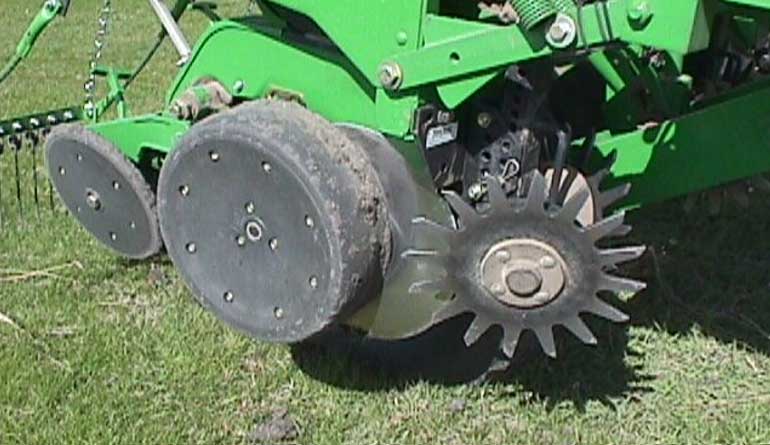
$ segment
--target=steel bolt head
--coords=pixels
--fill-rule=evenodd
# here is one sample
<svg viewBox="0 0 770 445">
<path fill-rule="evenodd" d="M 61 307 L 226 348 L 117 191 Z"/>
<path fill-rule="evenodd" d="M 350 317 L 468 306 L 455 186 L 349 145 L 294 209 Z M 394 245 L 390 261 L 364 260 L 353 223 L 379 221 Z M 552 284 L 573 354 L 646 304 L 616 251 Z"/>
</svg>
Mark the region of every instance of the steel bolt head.
<svg viewBox="0 0 770 445">
<path fill-rule="evenodd" d="M 511 254 L 506 250 L 501 250 L 495 253 L 497 260 L 503 263 L 507 263 L 511 258 Z"/>
<path fill-rule="evenodd" d="M 505 293 L 505 289 L 502 285 L 498 284 L 493 284 L 490 289 L 494 295 L 502 295 Z"/>
<path fill-rule="evenodd" d="M 234 300 L 234 294 L 230 291 L 228 291 L 224 293 L 223 296 L 224 301 L 228 303 L 232 303 Z"/>
<path fill-rule="evenodd" d="M 189 243 L 186 245 L 186 249 L 188 253 L 193 254 L 197 251 L 197 247 L 195 243 Z"/>
<path fill-rule="evenodd" d="M 179 191 L 182 196 L 186 197 L 189 195 L 190 191 L 189 186 L 185 185 L 181 185 L 183 186 L 180 186 Z"/>
<path fill-rule="evenodd" d="M 474 201 L 477 201 L 481 199 L 484 193 L 484 188 L 482 184 L 478 182 L 476 182 L 469 187 L 467 193 L 469 198 Z"/>
<path fill-rule="evenodd" d="M 542 267 L 548 269 L 550 269 L 556 266 L 557 264 L 556 260 L 552 257 L 550 256 L 546 256 L 541 258 L 539 262 Z"/>
<path fill-rule="evenodd" d="M 559 48 L 566 48 L 574 42 L 577 36 L 577 26 L 574 21 L 570 16 L 563 14 L 559 14 L 547 32 L 547 40 L 550 45 Z"/>
<path fill-rule="evenodd" d="M 379 79 L 382 86 L 389 90 L 395 90 L 399 89 L 403 81 L 403 73 L 401 67 L 395 63 L 387 63 L 381 66 L 379 74 Z"/>
<path fill-rule="evenodd" d="M 480 128 L 487 129 L 491 124 L 493 120 L 491 114 L 486 112 L 481 112 L 477 117 L 477 123 Z"/>
<path fill-rule="evenodd" d="M 305 225 L 309 228 L 313 228 L 314 226 L 314 221 L 309 215 L 305 217 Z"/>
<path fill-rule="evenodd" d="M 318 286 L 318 280 L 316 276 L 311 276 L 309 280 L 309 284 L 312 289 L 316 289 Z"/>
<path fill-rule="evenodd" d="M 281 319 L 284 317 L 284 312 L 282 308 L 278 307 L 277 306 L 274 310 L 274 314 L 275 318 L 280 320 Z"/>
</svg>

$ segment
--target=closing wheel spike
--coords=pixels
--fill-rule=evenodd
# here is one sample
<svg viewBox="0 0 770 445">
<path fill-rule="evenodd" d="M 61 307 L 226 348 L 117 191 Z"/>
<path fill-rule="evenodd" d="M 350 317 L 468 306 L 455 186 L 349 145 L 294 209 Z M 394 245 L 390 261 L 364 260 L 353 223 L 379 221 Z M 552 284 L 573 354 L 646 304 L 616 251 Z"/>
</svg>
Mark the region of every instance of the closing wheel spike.
<svg viewBox="0 0 770 445">
<path fill-rule="evenodd" d="M 634 294 L 646 289 L 646 284 L 638 281 L 614 276 L 613 275 L 603 274 L 601 278 L 600 277 L 599 289 L 619 293 L 627 293 Z"/>
<path fill-rule="evenodd" d="M 454 192 L 445 192 L 444 197 L 449 203 L 452 209 L 457 215 L 459 219 L 459 225 L 462 229 L 473 224 L 480 217 L 477 213 L 469 204 L 465 202 L 461 196 Z"/>
<path fill-rule="evenodd" d="M 570 223 L 576 221 L 582 209 L 583 209 L 590 197 L 590 194 L 588 190 L 580 190 L 576 195 L 568 199 L 559 212 L 558 217 L 565 222 Z"/>
<path fill-rule="evenodd" d="M 606 209 L 617 203 L 628 195 L 630 191 L 630 184 L 624 184 L 603 192 L 601 194 L 598 199 L 598 203 L 602 209 Z"/>
<path fill-rule="evenodd" d="M 590 238 L 594 243 L 604 238 L 612 236 L 615 233 L 624 228 L 625 213 L 617 213 L 587 228 L 586 231 Z"/>
<path fill-rule="evenodd" d="M 489 199 L 491 203 L 481 214 L 455 194 L 446 195 L 453 208 L 457 209 L 463 227 L 446 235 L 449 252 L 430 257 L 429 262 L 443 264 L 447 279 L 441 282 L 415 283 L 415 287 L 442 291 L 455 297 L 432 317 L 436 323 L 468 312 L 476 315 L 463 337 L 467 345 L 477 342 L 493 325 L 502 327 L 501 352 L 510 358 L 514 354 L 522 332 L 532 330 L 546 355 L 553 357 L 557 354 L 553 328 L 560 324 L 586 344 L 596 344 L 596 338 L 580 317 L 580 313 L 589 312 L 612 321 L 621 322 L 627 320 L 627 316 L 598 297 L 599 292 L 634 293 L 644 288 L 643 283 L 610 275 L 604 272 L 612 266 L 638 258 L 644 251 L 643 247 L 598 248 L 595 243 L 615 234 L 623 227 L 624 215 L 620 213 L 587 225 L 579 218 L 586 206 L 598 198 L 593 188 L 568 186 L 566 202 L 556 201 L 556 212 L 546 207 L 547 180 L 543 174 L 534 171 L 524 199 L 525 206 L 501 205 L 501 195 L 490 187 Z M 426 257 L 412 257 L 416 261 L 427 261 Z"/>
<path fill-rule="evenodd" d="M 499 182 L 499 181 L 492 179 L 487 182 L 488 186 L 488 193 L 490 204 L 493 208 L 501 209 L 510 206 L 511 204 L 507 197 L 505 192 Z"/>
<path fill-rule="evenodd" d="M 491 322 L 483 316 L 477 315 L 469 327 L 464 337 L 465 344 L 470 347 L 477 342 L 479 338 L 487 332 L 491 326 Z"/>
<path fill-rule="evenodd" d="M 526 200 L 526 207 L 529 212 L 542 212 L 546 199 L 546 181 L 543 175 L 538 173 L 533 176 L 529 191 Z"/>
<path fill-rule="evenodd" d="M 521 338 L 522 330 L 512 326 L 510 326 L 505 328 L 501 345 L 503 352 L 507 357 L 512 358 L 516 351 L 520 338 Z"/>
<path fill-rule="evenodd" d="M 561 324 L 565 327 L 586 345 L 597 345 L 597 340 L 596 338 L 588 327 L 578 315 L 567 319 Z"/>
<path fill-rule="evenodd" d="M 601 317 L 614 322 L 621 323 L 628 321 L 629 319 L 628 315 L 605 302 L 598 297 L 594 297 L 586 308 L 587 311 Z"/>
<path fill-rule="evenodd" d="M 551 326 L 539 326 L 533 330 L 539 342 L 542 349 L 545 354 L 552 358 L 556 358 L 557 354 L 553 331 Z"/>
<path fill-rule="evenodd" d="M 620 265 L 620 264 L 635 260 L 641 257 L 646 250 L 646 246 L 635 246 L 631 247 L 626 247 L 613 249 L 609 249 L 600 251 L 602 263 L 605 267 L 610 267 Z"/>
</svg>

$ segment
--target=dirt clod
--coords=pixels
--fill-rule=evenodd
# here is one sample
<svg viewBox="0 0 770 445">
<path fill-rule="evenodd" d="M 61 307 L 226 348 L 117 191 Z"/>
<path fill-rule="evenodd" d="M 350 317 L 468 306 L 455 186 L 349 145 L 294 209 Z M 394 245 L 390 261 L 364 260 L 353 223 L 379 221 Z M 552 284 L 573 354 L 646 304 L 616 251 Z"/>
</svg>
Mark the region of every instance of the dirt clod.
<svg viewBox="0 0 770 445">
<path fill-rule="evenodd" d="M 299 434 L 298 427 L 296 423 L 291 417 L 286 409 L 277 409 L 272 415 L 270 419 L 256 426 L 249 436 L 249 442 L 254 445 L 265 445 L 291 441 L 297 438 Z"/>
</svg>

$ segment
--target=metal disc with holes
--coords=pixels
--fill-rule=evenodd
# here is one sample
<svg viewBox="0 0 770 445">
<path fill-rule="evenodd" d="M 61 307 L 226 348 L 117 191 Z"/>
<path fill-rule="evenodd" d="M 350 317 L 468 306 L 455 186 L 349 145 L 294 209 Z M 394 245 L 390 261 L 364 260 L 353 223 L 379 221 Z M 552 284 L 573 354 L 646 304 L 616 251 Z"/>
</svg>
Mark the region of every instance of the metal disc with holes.
<svg viewBox="0 0 770 445">
<path fill-rule="evenodd" d="M 389 250 L 386 228 L 388 223 L 381 186 L 364 153 L 340 131 L 308 111 L 291 104 L 258 102 L 227 111 L 191 129 L 162 168 L 158 196 L 162 231 L 172 260 L 199 301 L 230 325 L 262 340 L 291 343 L 307 339 L 348 315 L 380 292 L 386 260 L 381 254 Z M 355 169 L 335 157 L 341 154 L 350 162 L 357 162 Z"/>
<path fill-rule="evenodd" d="M 155 196 L 139 170 L 108 141 L 79 124 L 56 127 L 46 141 L 46 157 L 49 176 L 62 201 L 84 228 L 103 244 L 124 257 L 135 259 L 145 259 L 158 253 L 163 248 L 155 205 Z"/>
</svg>

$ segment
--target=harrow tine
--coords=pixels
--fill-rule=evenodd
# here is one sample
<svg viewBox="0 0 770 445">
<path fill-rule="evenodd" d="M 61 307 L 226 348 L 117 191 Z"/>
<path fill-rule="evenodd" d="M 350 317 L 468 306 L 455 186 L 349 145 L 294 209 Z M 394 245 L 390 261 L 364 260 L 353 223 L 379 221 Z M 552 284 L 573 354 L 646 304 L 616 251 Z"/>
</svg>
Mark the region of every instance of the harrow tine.
<svg viewBox="0 0 770 445">
<path fill-rule="evenodd" d="M 14 167 L 16 194 L 17 206 L 20 219 L 23 219 L 23 204 L 21 190 L 21 179 L 19 161 L 19 153 L 22 147 L 22 142 L 19 136 L 15 135 L 10 138 L 10 142 L 14 158 Z"/>
<path fill-rule="evenodd" d="M 36 216 L 39 221 L 40 218 L 39 186 L 38 183 L 38 173 L 37 169 L 38 165 L 37 158 L 37 145 L 39 141 L 38 135 L 34 132 L 28 132 L 26 137 L 31 153 L 33 187 L 33 200 L 35 207 Z"/>
<path fill-rule="evenodd" d="M 53 185 L 49 178 L 46 174 L 46 180 L 48 191 L 48 198 L 50 210 L 53 213 L 55 210 L 55 203 Z M 40 135 L 41 137 L 40 141 L 41 147 L 45 142 L 50 132 L 50 128 L 46 128 L 41 131 Z M 52 116 L 48 116 L 49 123 L 55 123 L 56 121 Z"/>
<path fill-rule="evenodd" d="M 0 231 L 4 225 L 3 206 L 3 201 L 2 196 L 3 198 L 2 187 L 2 168 L 0 168 Z M 2 129 L 0 129 L 0 158 L 5 151 L 6 146 L 6 142 L 5 138 L 2 138 Z"/>
</svg>

